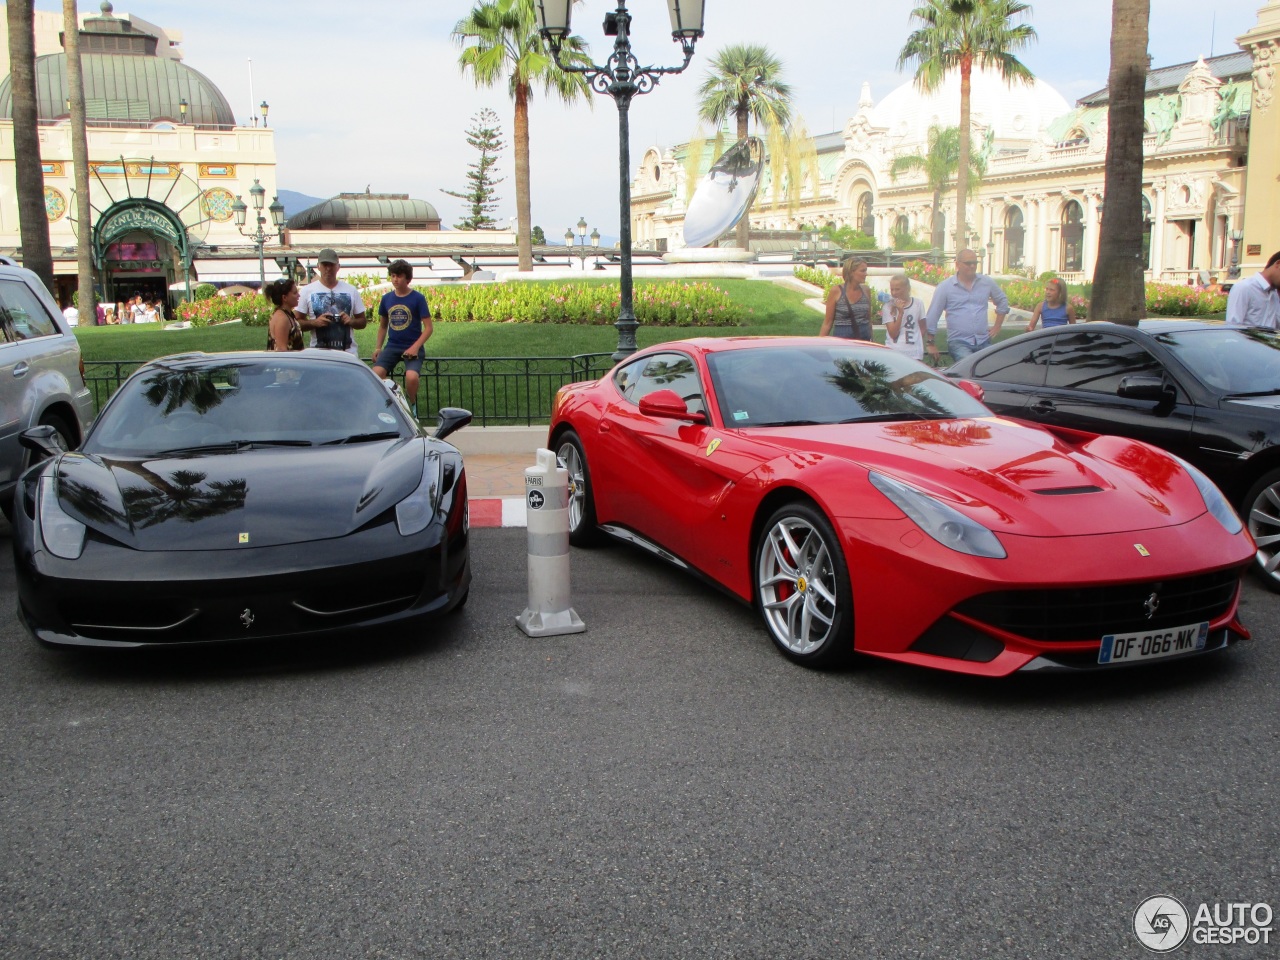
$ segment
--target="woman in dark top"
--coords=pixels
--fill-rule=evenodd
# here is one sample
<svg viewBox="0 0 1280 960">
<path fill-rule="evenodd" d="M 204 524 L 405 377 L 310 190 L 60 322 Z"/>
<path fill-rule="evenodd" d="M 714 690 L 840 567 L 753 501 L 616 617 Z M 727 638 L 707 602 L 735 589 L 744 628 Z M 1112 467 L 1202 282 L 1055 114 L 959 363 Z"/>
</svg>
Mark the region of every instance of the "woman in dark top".
<svg viewBox="0 0 1280 960">
<path fill-rule="evenodd" d="M 867 261 L 853 256 L 844 262 L 841 270 L 845 283 L 833 286 L 827 298 L 825 318 L 819 336 L 832 335 L 847 339 L 872 340 L 871 315 L 873 299 L 870 288 L 865 283 L 868 267 Z"/>
<path fill-rule="evenodd" d="M 292 279 L 282 278 L 266 285 L 264 292 L 275 308 L 269 321 L 268 338 L 266 349 L 270 351 L 300 351 L 304 348 L 302 332 L 294 312 L 299 300 L 299 291 L 296 284 Z"/>
</svg>

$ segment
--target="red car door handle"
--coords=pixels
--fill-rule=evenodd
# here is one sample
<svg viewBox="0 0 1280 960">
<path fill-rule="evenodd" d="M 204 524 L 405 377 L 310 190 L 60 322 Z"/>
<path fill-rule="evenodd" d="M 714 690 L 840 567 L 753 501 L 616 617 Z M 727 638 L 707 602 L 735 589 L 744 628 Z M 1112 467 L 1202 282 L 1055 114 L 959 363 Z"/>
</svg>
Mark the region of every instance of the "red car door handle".
<svg viewBox="0 0 1280 960">
<path fill-rule="evenodd" d="M 611 427 L 610 423 L 606 420 L 602 420 L 599 424 L 599 432 L 606 433 L 610 431 Z"/>
<path fill-rule="evenodd" d="M 1041 400 L 1031 406 L 1031 410 L 1038 414 L 1051 414 L 1056 410 L 1055 406 L 1050 400 Z"/>
</svg>

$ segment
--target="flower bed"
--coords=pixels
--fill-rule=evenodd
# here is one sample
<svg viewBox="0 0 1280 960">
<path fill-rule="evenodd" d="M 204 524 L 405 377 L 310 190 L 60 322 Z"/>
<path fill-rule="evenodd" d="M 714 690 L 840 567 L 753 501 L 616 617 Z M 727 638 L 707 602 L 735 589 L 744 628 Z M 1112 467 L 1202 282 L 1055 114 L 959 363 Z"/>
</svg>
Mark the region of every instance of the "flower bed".
<svg viewBox="0 0 1280 960">
<path fill-rule="evenodd" d="M 821 288 L 825 296 L 830 290 L 832 286 L 842 282 L 840 274 L 826 269 L 819 270 L 807 267 L 795 267 L 794 274 L 797 278 L 805 282 Z"/>
<path fill-rule="evenodd" d="M 178 306 L 176 319 L 189 322 L 193 327 L 202 327 L 239 319 L 249 326 L 266 326 L 274 308 L 264 296 L 254 295 L 235 298 L 216 296 L 205 300 L 183 303 Z"/>
</svg>

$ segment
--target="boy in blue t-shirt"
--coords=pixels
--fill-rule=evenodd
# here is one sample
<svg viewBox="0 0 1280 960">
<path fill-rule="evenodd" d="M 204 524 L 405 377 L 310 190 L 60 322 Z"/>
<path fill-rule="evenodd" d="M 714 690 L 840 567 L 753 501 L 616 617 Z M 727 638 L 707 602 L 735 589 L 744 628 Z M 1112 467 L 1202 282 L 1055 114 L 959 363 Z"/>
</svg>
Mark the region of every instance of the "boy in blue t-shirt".
<svg viewBox="0 0 1280 960">
<path fill-rule="evenodd" d="M 390 263 L 388 269 L 394 289 L 382 297 L 379 307 L 379 321 L 375 349 L 374 373 L 381 378 L 387 377 L 403 359 L 405 366 L 405 385 L 407 398 L 415 413 L 422 360 L 421 351 L 424 343 L 432 335 L 433 327 L 428 303 L 421 293 L 411 289 L 412 267 L 403 258 Z"/>
</svg>

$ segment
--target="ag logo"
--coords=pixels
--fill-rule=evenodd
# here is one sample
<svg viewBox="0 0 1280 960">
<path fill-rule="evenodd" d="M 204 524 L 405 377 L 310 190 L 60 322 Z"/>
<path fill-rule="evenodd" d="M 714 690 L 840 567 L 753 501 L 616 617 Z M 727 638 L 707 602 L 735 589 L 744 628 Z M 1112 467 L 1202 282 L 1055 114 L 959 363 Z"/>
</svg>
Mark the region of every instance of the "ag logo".
<svg viewBox="0 0 1280 960">
<path fill-rule="evenodd" d="M 1163 894 L 1147 898 L 1138 906 L 1133 918 L 1134 931 L 1140 943 L 1149 950 L 1158 953 L 1166 953 L 1177 949 L 1186 940 L 1189 930 L 1189 915 L 1183 904 L 1175 898 Z"/>
<path fill-rule="evenodd" d="M 545 502 L 545 498 L 542 492 L 536 489 L 530 489 L 527 493 L 527 504 L 529 509 L 538 510 L 542 508 Z"/>
</svg>

